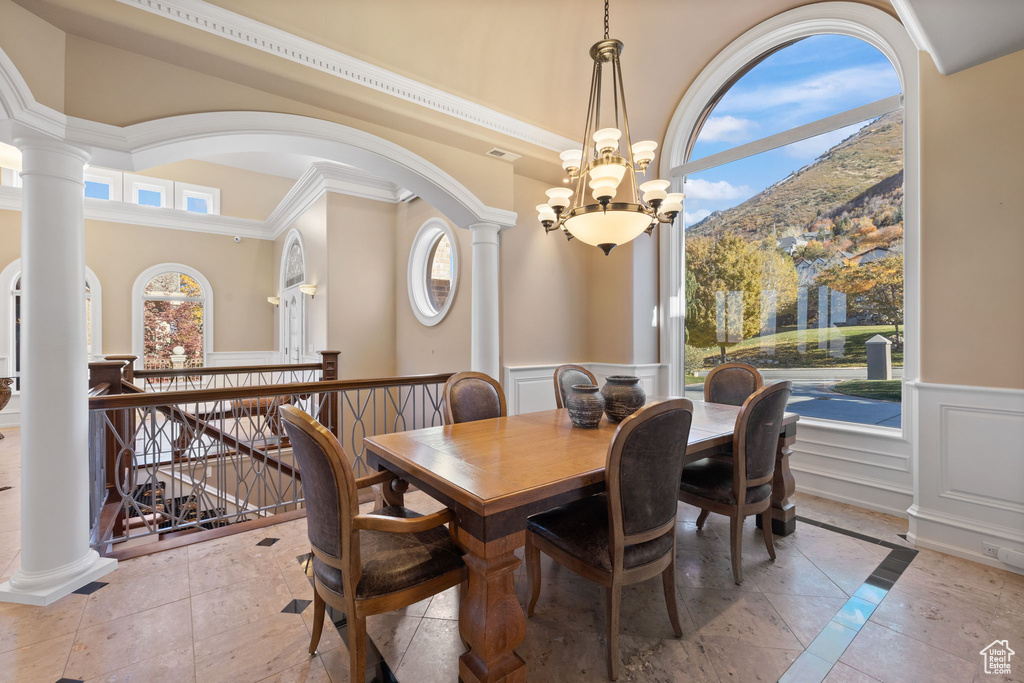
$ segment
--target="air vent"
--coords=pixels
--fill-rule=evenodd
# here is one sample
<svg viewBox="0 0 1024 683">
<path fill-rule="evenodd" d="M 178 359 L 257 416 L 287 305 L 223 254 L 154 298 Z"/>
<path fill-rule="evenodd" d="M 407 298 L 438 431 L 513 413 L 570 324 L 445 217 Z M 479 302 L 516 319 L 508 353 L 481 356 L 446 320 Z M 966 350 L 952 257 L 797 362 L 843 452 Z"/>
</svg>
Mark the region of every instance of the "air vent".
<svg viewBox="0 0 1024 683">
<path fill-rule="evenodd" d="M 486 153 L 486 155 L 512 162 L 522 157 L 521 156 L 511 152 L 497 148 L 493 148 Z"/>
</svg>

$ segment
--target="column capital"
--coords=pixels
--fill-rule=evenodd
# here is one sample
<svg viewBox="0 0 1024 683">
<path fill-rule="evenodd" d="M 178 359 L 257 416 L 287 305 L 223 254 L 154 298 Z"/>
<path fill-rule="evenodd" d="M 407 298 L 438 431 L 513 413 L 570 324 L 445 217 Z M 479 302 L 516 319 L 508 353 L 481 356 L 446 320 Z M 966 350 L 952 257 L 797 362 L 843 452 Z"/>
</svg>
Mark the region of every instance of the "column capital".
<svg viewBox="0 0 1024 683">
<path fill-rule="evenodd" d="M 17 134 L 13 141 L 15 146 L 24 153 L 29 150 L 33 150 L 66 155 L 78 159 L 84 164 L 88 162 L 91 157 L 91 150 L 42 133 L 30 132 Z"/>
<path fill-rule="evenodd" d="M 503 227 L 497 223 L 485 222 L 478 222 L 467 227 L 472 232 L 472 244 L 499 244 L 499 235 Z"/>
</svg>

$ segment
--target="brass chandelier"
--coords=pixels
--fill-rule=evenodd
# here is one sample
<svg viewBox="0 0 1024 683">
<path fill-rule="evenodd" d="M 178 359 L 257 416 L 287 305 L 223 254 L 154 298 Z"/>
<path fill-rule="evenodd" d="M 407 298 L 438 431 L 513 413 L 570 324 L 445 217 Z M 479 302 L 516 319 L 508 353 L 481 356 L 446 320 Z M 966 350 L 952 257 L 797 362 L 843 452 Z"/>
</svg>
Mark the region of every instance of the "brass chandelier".
<svg viewBox="0 0 1024 683">
<path fill-rule="evenodd" d="M 609 38 L 608 0 L 605 0 L 604 39 L 591 47 L 590 56 L 594 63 L 586 124 L 582 148 L 561 152 L 562 167 L 568 174 L 571 187 L 558 187 L 547 190 L 548 202 L 537 206 L 539 220 L 547 232 L 561 228 L 569 240 L 574 237 L 587 244 L 599 247 L 607 255 L 614 247 L 632 240 L 645 232 L 650 235 L 657 223 L 671 223 L 681 210 L 684 196 L 680 193 L 668 193 L 669 181 L 657 179 L 639 183 L 636 174 L 644 173 L 655 157 L 656 141 L 631 142 L 621 70 L 620 59 L 624 46 L 621 41 Z M 602 81 L 606 64 L 611 72 L 614 126 L 601 128 Z M 620 142 L 624 143 L 625 157 L 620 150 Z"/>
</svg>

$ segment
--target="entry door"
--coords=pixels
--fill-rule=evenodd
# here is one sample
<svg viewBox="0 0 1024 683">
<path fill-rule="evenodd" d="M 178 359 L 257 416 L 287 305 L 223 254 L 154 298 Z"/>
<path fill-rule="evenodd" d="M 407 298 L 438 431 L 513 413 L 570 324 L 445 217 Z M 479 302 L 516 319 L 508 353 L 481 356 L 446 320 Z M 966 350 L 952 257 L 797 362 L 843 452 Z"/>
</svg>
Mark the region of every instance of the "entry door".
<svg viewBox="0 0 1024 683">
<path fill-rule="evenodd" d="M 304 343 L 304 310 L 302 294 L 296 287 L 284 292 L 283 301 L 284 308 L 283 315 L 283 344 L 285 363 L 301 363 Z"/>
</svg>

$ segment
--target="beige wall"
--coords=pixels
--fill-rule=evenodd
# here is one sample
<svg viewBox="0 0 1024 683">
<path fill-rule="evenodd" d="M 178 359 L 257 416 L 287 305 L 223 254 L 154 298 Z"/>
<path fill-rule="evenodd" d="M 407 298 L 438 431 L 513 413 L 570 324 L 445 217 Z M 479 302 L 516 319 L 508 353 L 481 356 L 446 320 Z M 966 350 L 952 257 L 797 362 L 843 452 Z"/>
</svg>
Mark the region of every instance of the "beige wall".
<svg viewBox="0 0 1024 683">
<path fill-rule="evenodd" d="M 395 299 L 396 285 L 394 265 L 396 208 L 394 204 L 331 193 L 327 195 L 327 258 L 330 275 L 328 322 L 328 347 L 341 351 L 339 376 L 348 379 L 394 376 L 396 367 Z"/>
<path fill-rule="evenodd" d="M 214 351 L 262 351 L 273 348 L 273 309 L 265 300 L 273 288 L 270 275 L 273 264 L 273 242 L 245 239 L 236 244 L 230 236 L 207 234 L 87 220 L 85 224 L 86 262 L 99 279 L 102 289 L 103 319 L 103 354 L 131 353 L 132 293 L 133 283 L 143 270 L 161 263 L 180 263 L 196 269 L 208 279 L 214 291 Z M 20 212 L 0 211 L 0 269 L 20 256 Z"/>
<path fill-rule="evenodd" d="M 140 175 L 221 189 L 220 214 L 224 215 L 264 221 L 274 210 L 295 184 L 295 180 L 203 161 L 186 160 L 138 171 Z"/>
<path fill-rule="evenodd" d="M 930 382 L 1017 388 L 1024 388 L 1024 267 L 1020 266 L 1024 247 L 1024 109 L 1024 50 L 950 76 L 940 76 L 929 56 L 921 54 L 922 192 L 921 377 Z"/>
<path fill-rule="evenodd" d="M 472 248 L 470 231 L 454 227 L 456 242 L 452 247 L 458 250 L 459 264 L 458 282 L 450 295 L 455 297 L 445 318 L 435 326 L 425 327 L 414 315 L 408 295 L 408 260 L 413 241 L 419 229 L 428 218 L 437 217 L 451 224 L 438 210 L 420 198 L 397 206 L 396 236 L 394 257 L 395 291 L 396 371 L 398 375 L 449 372 L 469 370 L 471 350 L 471 306 Z"/>
</svg>

